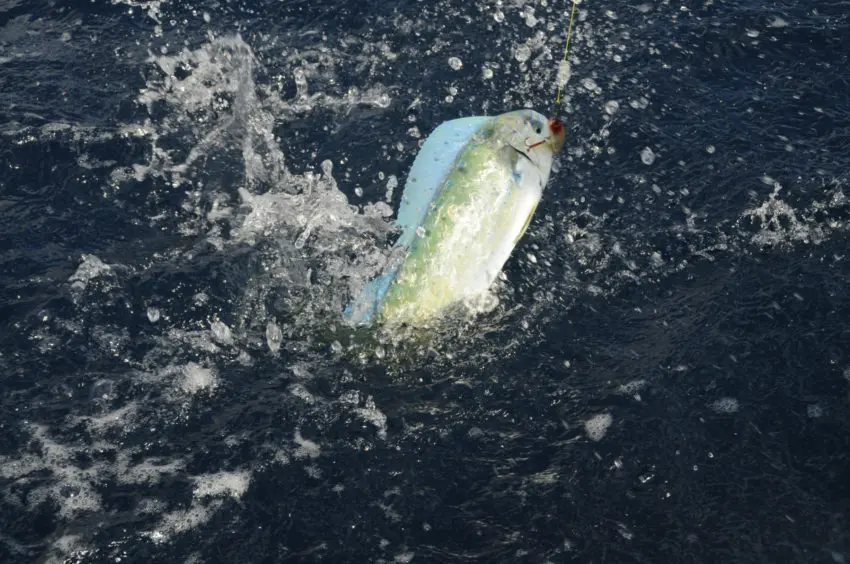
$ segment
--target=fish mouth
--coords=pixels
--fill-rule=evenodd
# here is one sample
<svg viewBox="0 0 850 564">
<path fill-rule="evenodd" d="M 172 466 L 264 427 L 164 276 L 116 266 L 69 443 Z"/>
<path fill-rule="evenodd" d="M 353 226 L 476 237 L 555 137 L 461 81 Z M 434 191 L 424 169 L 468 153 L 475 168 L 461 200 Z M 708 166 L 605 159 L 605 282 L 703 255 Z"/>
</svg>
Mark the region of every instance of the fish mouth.
<svg viewBox="0 0 850 564">
<path fill-rule="evenodd" d="M 563 147 L 565 140 L 565 127 L 559 119 L 553 117 L 548 120 L 548 126 L 550 134 L 549 137 L 531 145 L 526 145 L 527 150 L 530 150 L 547 143 L 551 146 L 553 153 L 559 153 Z"/>
</svg>

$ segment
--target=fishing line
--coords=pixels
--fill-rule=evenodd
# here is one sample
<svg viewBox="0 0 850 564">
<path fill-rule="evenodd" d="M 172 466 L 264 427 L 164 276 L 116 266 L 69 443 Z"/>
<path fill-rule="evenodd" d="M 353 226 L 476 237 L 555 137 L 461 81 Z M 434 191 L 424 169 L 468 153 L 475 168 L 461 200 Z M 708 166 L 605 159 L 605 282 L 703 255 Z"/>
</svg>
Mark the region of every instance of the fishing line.
<svg viewBox="0 0 850 564">
<path fill-rule="evenodd" d="M 558 83 L 558 90 L 556 100 L 556 104 L 559 104 L 562 90 L 562 86 L 560 78 L 561 72 L 566 73 L 567 58 L 570 45 L 571 36 L 576 6 L 578 2 L 577 0 L 572 0 L 572 6 L 568 28 L 568 33 L 567 35 L 565 49 L 562 61 L 559 70 Z"/>
</svg>

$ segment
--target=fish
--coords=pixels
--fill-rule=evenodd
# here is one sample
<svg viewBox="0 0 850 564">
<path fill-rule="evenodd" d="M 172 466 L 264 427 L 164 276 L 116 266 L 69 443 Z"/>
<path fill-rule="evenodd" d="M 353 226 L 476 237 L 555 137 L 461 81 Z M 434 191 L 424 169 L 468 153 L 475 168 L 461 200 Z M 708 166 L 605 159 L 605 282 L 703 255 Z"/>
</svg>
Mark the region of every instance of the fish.
<svg viewBox="0 0 850 564">
<path fill-rule="evenodd" d="M 390 253 L 390 259 L 380 274 L 369 282 L 343 312 L 344 323 L 354 327 L 377 325 L 389 326 L 402 325 L 426 327 L 435 323 L 457 304 L 484 293 L 490 288 L 528 227 L 549 179 L 554 156 L 564 146 L 565 128 L 561 121 L 529 109 L 524 109 L 493 116 L 474 116 L 455 119 L 440 124 L 426 139 L 416 157 L 407 177 L 395 223 L 401 232 Z"/>
</svg>

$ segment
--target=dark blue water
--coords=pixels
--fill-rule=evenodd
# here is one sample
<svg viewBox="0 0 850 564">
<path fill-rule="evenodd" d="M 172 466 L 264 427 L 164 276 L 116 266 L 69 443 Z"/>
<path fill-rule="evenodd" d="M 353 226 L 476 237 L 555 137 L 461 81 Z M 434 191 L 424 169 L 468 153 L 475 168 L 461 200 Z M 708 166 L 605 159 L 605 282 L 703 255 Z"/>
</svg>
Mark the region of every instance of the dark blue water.
<svg viewBox="0 0 850 564">
<path fill-rule="evenodd" d="M 553 103 L 570 5 L 560 2 L 125 2 L 10 2 L 0 10 L 0 562 L 845 562 L 850 556 L 850 346 L 848 151 L 850 144 L 847 3 L 591 3 L 579 5 L 564 103 Z M 434 336 L 344 335 L 338 316 L 354 289 L 378 269 L 405 176 L 423 137 L 445 119 L 527 107 L 562 116 L 568 126 L 568 142 L 533 222 L 495 290 L 498 307 Z"/>
</svg>

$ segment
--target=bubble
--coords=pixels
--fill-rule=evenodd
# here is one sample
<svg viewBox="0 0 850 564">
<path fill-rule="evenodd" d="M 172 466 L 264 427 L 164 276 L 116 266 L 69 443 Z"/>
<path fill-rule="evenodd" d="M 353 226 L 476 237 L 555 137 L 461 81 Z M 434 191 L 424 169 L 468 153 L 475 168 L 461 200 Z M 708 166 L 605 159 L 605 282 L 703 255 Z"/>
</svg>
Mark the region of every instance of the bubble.
<svg viewBox="0 0 850 564">
<path fill-rule="evenodd" d="M 151 323 L 156 323 L 161 317 L 161 313 L 159 309 L 155 307 L 148 307 L 146 312 L 148 318 Z"/>
<path fill-rule="evenodd" d="M 635 100 L 631 100 L 629 103 L 633 109 L 645 109 L 648 107 L 649 103 L 647 99 L 643 97 L 641 97 Z"/>
<path fill-rule="evenodd" d="M 582 85 L 586 90 L 590 91 L 594 91 L 598 86 L 594 79 L 588 77 L 582 80 Z"/>
<path fill-rule="evenodd" d="M 709 154 L 714 154 L 716 149 L 715 148 L 713 145 L 710 145 L 706 147 L 706 152 Z"/>
<path fill-rule="evenodd" d="M 447 60 L 449 65 L 454 71 L 460 70 L 463 68 L 463 64 L 460 58 L 456 57 L 451 57 Z"/>
<path fill-rule="evenodd" d="M 485 66 L 482 70 L 482 76 L 484 80 L 487 80 L 492 79 L 493 75 L 494 75 L 493 70 Z"/>
<path fill-rule="evenodd" d="M 645 147 L 640 154 L 641 161 L 646 165 L 651 165 L 655 160 L 656 156 L 652 149 L 648 147 Z"/>
<path fill-rule="evenodd" d="M 598 414 L 585 421 L 584 426 L 587 436 L 594 441 L 600 441 L 605 435 L 613 420 L 612 416 L 606 412 L 601 414 Z"/>
<path fill-rule="evenodd" d="M 495 13 L 494 11 L 493 17 L 496 22 L 501 23 L 503 22 L 505 18 L 504 13 L 499 10 L 498 9 Z"/>
<path fill-rule="evenodd" d="M 526 44 L 521 44 L 516 47 L 514 55 L 515 59 L 519 62 L 524 62 L 528 60 L 531 56 L 531 51 L 530 47 Z"/>
<path fill-rule="evenodd" d="M 604 104 L 604 109 L 607 114 L 612 115 L 616 113 L 619 109 L 619 103 L 615 100 L 610 100 Z"/>
<path fill-rule="evenodd" d="M 206 23 L 210 23 L 211 19 L 211 17 L 209 13 L 208 12 L 204 12 L 203 15 L 203 19 Z"/>
</svg>

